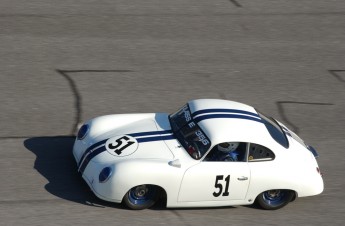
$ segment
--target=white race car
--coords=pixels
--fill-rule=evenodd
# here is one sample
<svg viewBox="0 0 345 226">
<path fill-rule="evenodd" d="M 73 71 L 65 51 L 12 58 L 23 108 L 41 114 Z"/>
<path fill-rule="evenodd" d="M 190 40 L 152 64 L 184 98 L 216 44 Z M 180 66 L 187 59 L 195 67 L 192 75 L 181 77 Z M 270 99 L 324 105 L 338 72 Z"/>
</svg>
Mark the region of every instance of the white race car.
<svg viewBox="0 0 345 226">
<path fill-rule="evenodd" d="M 143 209 L 152 206 L 160 196 L 166 198 L 166 207 L 203 207 L 249 205 L 255 202 L 264 209 L 277 209 L 283 207 L 295 198 L 320 194 L 324 189 L 323 180 L 316 160 L 317 152 L 281 123 L 262 114 L 252 107 L 238 102 L 213 99 L 200 99 L 189 102 L 174 114 L 160 113 L 138 114 L 122 114 L 102 116 L 89 121 L 80 128 L 73 149 L 73 153 L 78 165 L 78 170 L 96 196 L 107 201 L 121 203 L 132 209 Z"/>
</svg>

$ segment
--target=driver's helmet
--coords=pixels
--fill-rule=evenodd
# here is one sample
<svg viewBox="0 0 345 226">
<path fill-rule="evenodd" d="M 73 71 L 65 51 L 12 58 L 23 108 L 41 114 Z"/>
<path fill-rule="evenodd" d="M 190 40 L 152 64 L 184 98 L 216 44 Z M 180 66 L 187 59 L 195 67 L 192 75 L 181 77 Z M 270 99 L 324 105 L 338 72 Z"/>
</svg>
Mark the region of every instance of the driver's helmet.
<svg viewBox="0 0 345 226">
<path fill-rule="evenodd" d="M 229 153 L 235 150 L 236 150 L 239 145 L 239 142 L 224 142 L 226 143 L 222 143 L 218 144 L 218 150 L 225 153 Z"/>
</svg>

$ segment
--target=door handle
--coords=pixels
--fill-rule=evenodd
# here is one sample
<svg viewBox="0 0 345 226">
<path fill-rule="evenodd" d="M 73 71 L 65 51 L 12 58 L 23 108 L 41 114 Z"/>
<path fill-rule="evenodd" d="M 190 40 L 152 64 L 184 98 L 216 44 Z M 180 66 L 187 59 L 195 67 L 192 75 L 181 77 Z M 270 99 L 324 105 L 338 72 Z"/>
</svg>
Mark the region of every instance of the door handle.
<svg viewBox="0 0 345 226">
<path fill-rule="evenodd" d="M 240 181 L 248 180 L 248 177 L 243 176 L 236 179 L 238 179 Z"/>
</svg>

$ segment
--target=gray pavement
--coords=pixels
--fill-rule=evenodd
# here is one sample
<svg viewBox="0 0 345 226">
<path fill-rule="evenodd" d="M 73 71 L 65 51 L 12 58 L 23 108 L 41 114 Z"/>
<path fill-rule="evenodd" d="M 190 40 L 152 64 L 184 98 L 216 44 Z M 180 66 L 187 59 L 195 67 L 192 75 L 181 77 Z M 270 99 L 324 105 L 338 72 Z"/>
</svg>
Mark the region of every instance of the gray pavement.
<svg viewBox="0 0 345 226">
<path fill-rule="evenodd" d="M 234 0 L 179 0 L 175 1 L 155 0 L 44 1 L 2 0 L 0 4 L 0 93 L 1 108 L 0 115 L 0 154 L 0 225 L 92 225 L 162 225 L 166 224 L 185 225 L 293 225 L 342 225 L 345 218 L 344 185 L 345 106 L 345 2 L 341 0 L 324 1 L 318 0 L 258 0 L 254 1 Z M 319 164 L 324 174 L 325 190 L 323 195 L 299 199 L 279 211 L 266 211 L 243 206 L 239 207 L 190 209 L 166 209 L 159 205 L 145 211 L 132 211 L 123 209 L 120 205 L 104 202 L 94 197 L 78 174 L 71 152 L 74 134 L 78 123 L 99 115 L 134 112 L 173 112 L 188 100 L 197 98 L 223 98 L 247 103 L 273 116 L 294 130 L 317 149 L 320 155 Z"/>
</svg>

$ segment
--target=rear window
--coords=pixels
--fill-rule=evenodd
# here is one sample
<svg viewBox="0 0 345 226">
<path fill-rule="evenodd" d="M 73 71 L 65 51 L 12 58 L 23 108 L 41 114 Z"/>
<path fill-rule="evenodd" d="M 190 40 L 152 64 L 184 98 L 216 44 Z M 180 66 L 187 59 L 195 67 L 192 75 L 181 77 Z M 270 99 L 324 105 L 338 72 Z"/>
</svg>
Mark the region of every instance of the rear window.
<svg viewBox="0 0 345 226">
<path fill-rule="evenodd" d="M 262 161 L 266 161 L 273 160 L 275 157 L 274 153 L 269 149 L 268 148 L 258 144 L 251 143 L 249 148 L 248 161 L 251 162 Z"/>
<path fill-rule="evenodd" d="M 262 121 L 266 127 L 272 138 L 281 145 L 286 148 L 290 147 L 289 146 L 288 140 L 285 134 L 282 129 L 276 121 L 272 118 L 270 118 L 266 116 L 259 112 L 258 113 L 258 114 L 262 120 Z"/>
</svg>

